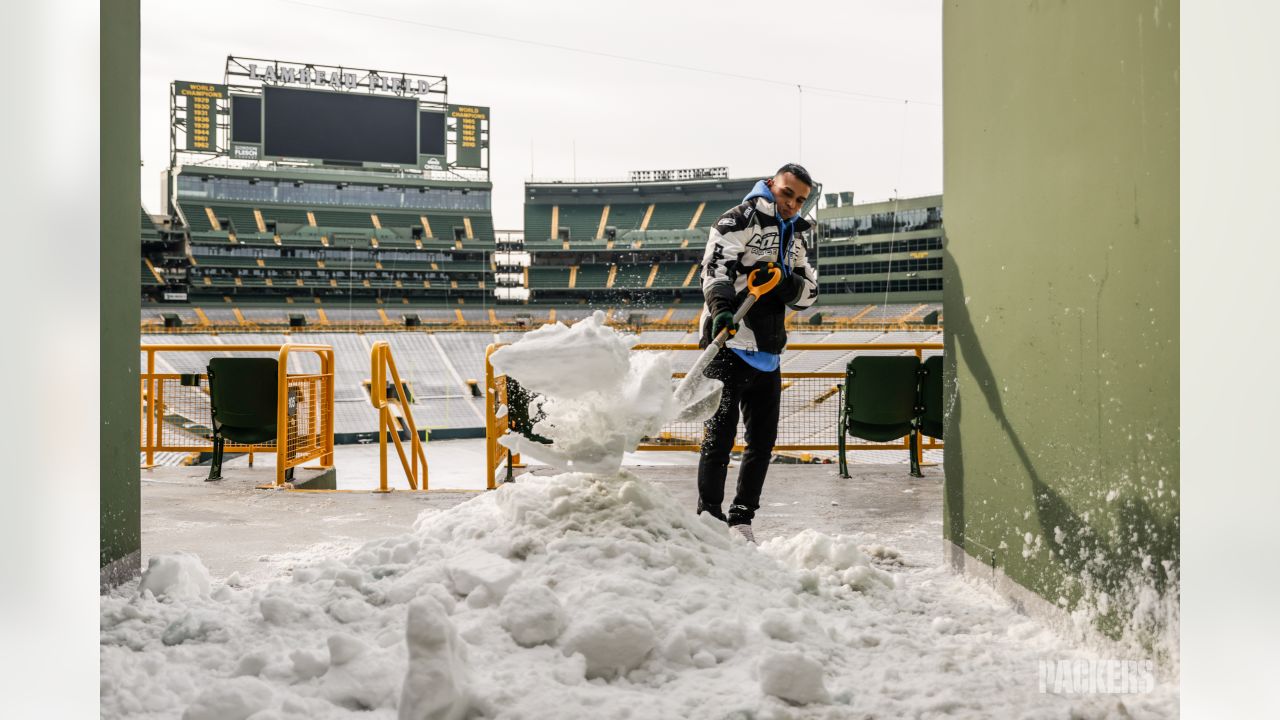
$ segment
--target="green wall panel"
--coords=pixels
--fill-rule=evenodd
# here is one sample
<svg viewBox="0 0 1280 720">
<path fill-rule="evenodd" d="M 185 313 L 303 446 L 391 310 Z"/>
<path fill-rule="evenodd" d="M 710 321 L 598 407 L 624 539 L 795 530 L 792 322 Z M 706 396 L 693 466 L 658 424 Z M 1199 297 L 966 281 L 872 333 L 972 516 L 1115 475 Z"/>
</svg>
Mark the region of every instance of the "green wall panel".
<svg viewBox="0 0 1280 720">
<path fill-rule="evenodd" d="M 136 575 L 140 569 L 139 422 L 138 418 L 139 326 L 138 257 L 140 253 L 139 198 L 140 126 L 139 122 L 140 20 L 138 0 L 124 0 L 103 5 L 101 12 L 100 81 L 101 98 L 100 133 L 100 386 L 100 556 L 101 579 L 104 587 Z"/>
<path fill-rule="evenodd" d="M 945 537 L 977 560 L 992 565 L 1051 603 L 1082 613 L 1110 636 L 1163 634 L 1176 607 L 1178 544 L 1178 328 L 1178 7 L 1175 2 L 1095 2 L 947 3 L 944 7 L 944 186 L 946 201 L 945 303 L 949 422 L 946 446 Z"/>
</svg>

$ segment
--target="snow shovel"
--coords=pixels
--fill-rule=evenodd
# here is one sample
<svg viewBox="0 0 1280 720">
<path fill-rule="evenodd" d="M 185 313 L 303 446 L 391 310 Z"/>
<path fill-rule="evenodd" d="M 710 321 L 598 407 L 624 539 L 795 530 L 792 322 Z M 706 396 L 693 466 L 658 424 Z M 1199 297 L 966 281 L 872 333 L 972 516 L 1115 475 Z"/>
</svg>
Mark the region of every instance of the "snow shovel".
<svg viewBox="0 0 1280 720">
<path fill-rule="evenodd" d="M 707 377 L 702 373 L 724 345 L 729 336 L 729 329 L 725 327 L 703 351 L 674 391 L 674 399 L 680 411 L 674 421 L 680 422 L 701 421 L 709 417 L 719 405 L 723 387 L 723 383 Z M 748 277 L 747 289 L 749 294 L 734 315 L 733 320 L 735 325 L 741 321 L 759 297 L 773 289 L 781 279 L 781 270 L 774 265 L 767 269 L 768 278 L 756 285 L 758 278 L 766 275 L 759 269 L 754 269 Z"/>
</svg>

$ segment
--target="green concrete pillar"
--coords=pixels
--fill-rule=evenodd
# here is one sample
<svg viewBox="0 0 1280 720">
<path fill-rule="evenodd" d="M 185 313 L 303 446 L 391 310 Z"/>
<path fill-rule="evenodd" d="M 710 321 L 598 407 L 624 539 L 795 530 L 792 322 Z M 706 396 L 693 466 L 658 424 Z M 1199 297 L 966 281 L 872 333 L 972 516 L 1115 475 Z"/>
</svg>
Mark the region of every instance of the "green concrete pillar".
<svg viewBox="0 0 1280 720">
<path fill-rule="evenodd" d="M 102 100 L 100 114 L 100 329 L 100 579 L 103 589 L 140 574 L 139 376 L 139 329 L 140 187 L 138 170 L 140 161 L 140 17 L 138 0 L 122 0 L 101 5 L 100 88 Z"/>
<path fill-rule="evenodd" d="M 1179 11 L 1177 3 L 1149 0 L 995 3 L 949 1 L 944 5 L 944 186 L 946 207 L 945 308 L 949 424 L 946 437 L 945 535 L 957 563 L 1006 581 L 1051 608 L 1079 611 L 1110 637 L 1132 636 L 1149 646 L 1165 642 L 1176 623 L 1179 546 L 1179 164 Z"/>
</svg>

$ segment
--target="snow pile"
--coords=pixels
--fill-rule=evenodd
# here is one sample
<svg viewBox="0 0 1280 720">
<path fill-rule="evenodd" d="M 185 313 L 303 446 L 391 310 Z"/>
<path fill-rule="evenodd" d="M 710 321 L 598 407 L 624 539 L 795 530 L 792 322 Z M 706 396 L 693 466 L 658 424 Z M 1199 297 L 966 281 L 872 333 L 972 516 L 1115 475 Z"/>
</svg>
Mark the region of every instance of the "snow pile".
<svg viewBox="0 0 1280 720">
<path fill-rule="evenodd" d="M 207 570 L 196 556 L 188 553 L 177 553 L 172 555 L 150 558 L 147 569 L 141 579 L 139 592 L 150 592 L 156 597 L 207 597 L 210 592 L 210 578 Z"/>
<path fill-rule="evenodd" d="M 893 576 L 872 566 L 869 560 L 859 549 L 851 537 L 843 535 L 832 537 L 807 528 L 791 538 L 775 538 L 761 545 L 762 551 L 803 570 L 802 581 L 807 587 L 817 587 L 820 581 L 830 584 L 844 585 L 857 590 L 873 590 L 879 587 L 894 588 Z"/>
<path fill-rule="evenodd" d="M 829 701 L 829 696 L 823 682 L 824 670 L 820 664 L 798 652 L 768 652 L 759 663 L 760 684 L 762 691 L 766 694 L 799 704 L 820 703 Z"/>
<path fill-rule="evenodd" d="M 278 717 L 325 716 L 341 711 L 383 710 L 386 716 L 445 718 L 483 716 L 518 707 L 518 717 L 607 717 L 635 704 L 635 693 L 669 689 L 637 718 L 714 714 L 722 708 L 754 711 L 767 695 L 795 703 L 825 702 L 824 671 L 806 647 L 817 640 L 831 653 L 840 645 L 807 606 L 860 595 L 837 571 L 864 566 L 843 542 L 810 532 L 804 546 L 829 548 L 821 578 L 789 557 L 809 559 L 814 553 L 780 553 L 781 562 L 730 535 L 724 525 L 697 517 L 663 490 L 627 474 L 601 476 L 571 473 L 549 478 L 529 477 L 446 512 L 421 516 L 414 533 L 370 542 L 344 560 L 325 560 L 260 588 L 223 586 L 201 593 L 147 592 L 104 598 L 102 616 L 103 708 L 106 716 L 186 713 L 190 717 L 246 717 L 269 708 Z M 152 586 L 163 568 L 183 567 L 191 577 L 204 571 L 190 555 L 155 558 L 146 583 Z M 188 630 L 167 640 L 173 626 Z"/>
<path fill-rule="evenodd" d="M 546 417 L 533 425 L 533 432 L 552 441 L 550 446 L 510 433 L 499 442 L 515 451 L 534 457 L 561 470 L 608 474 L 618 471 L 625 453 L 633 450 L 645 436 L 654 435 L 680 412 L 672 398 L 672 367 L 667 354 L 631 351 L 639 337 L 620 335 L 604 324 L 604 314 L 599 311 L 569 327 L 561 323 L 549 324 L 526 334 L 516 343 L 496 350 L 490 358 L 496 373 L 515 377 L 526 389 L 543 397 L 534 401 Z"/>
<path fill-rule="evenodd" d="M 926 716 L 939 713 L 999 717 L 1076 708 L 1086 715 L 1114 699 L 1041 695 L 1034 674 L 1044 652 L 1064 653 L 1053 634 L 1023 622 L 941 568 L 919 571 L 905 588 L 847 538 L 810 531 L 755 547 L 730 534 L 723 524 L 694 515 L 664 489 L 623 472 L 610 476 L 568 473 L 553 477 L 527 477 L 444 512 L 424 512 L 412 533 L 371 541 L 343 559 L 326 558 L 263 586 L 240 588 L 215 582 L 209 594 L 120 593 L 103 598 L 101 618 L 103 717 L 180 717 L 328 718 L 355 715 L 372 718 L 586 718 Z M 1142 706 L 1125 699 L 1128 711 L 1142 718 Z M 157 566 L 192 561 L 159 557 Z"/>
</svg>

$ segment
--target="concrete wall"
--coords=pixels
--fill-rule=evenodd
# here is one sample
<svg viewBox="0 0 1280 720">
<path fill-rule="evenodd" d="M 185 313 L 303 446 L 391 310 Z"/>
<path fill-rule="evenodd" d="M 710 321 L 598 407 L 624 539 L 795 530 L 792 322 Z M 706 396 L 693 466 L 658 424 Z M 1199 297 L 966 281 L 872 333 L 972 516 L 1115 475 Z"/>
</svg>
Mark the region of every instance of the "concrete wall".
<svg viewBox="0 0 1280 720">
<path fill-rule="evenodd" d="M 140 181 L 138 171 L 140 159 L 140 17 L 138 0 L 122 0 L 102 5 L 100 32 L 101 47 L 100 176 L 100 276 L 100 582 L 105 587 L 137 575 L 140 570 L 140 498 L 138 397 L 139 335 Z"/>
<path fill-rule="evenodd" d="M 946 440 L 946 539 L 969 555 L 969 567 L 985 566 L 1052 604 L 1073 610 L 1112 637 L 1128 635 L 1159 644 L 1176 627 L 1179 512 L 1179 365 L 1178 4 L 1148 0 L 996 3 L 947 1 L 943 18 L 946 271 L 945 303 L 949 417 Z"/>
</svg>

